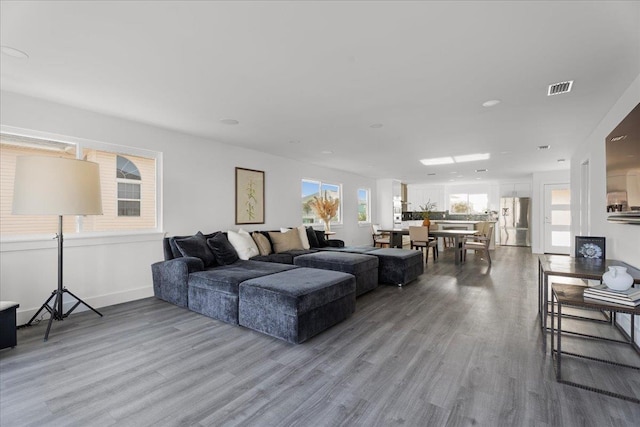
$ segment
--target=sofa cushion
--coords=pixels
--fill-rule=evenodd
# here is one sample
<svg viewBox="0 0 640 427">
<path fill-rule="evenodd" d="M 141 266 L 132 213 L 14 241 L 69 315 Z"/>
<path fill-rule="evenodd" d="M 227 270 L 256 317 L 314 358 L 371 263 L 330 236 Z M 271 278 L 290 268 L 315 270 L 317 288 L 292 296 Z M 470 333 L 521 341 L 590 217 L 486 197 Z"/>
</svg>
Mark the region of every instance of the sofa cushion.
<svg viewBox="0 0 640 427">
<path fill-rule="evenodd" d="M 285 252 L 293 250 L 303 250 L 302 244 L 297 229 L 292 230 L 288 230 L 287 232 L 269 232 L 269 235 L 273 244 L 273 248 L 275 253 Z"/>
<path fill-rule="evenodd" d="M 252 237 L 258 248 L 260 256 L 265 256 L 270 254 L 274 251 L 272 251 L 271 243 L 267 237 L 263 234 L 259 232 L 253 232 Z"/>
<path fill-rule="evenodd" d="M 278 253 L 274 253 L 267 255 L 263 256 L 261 255 L 251 258 L 252 261 L 256 261 L 273 262 L 287 264 L 294 264 L 294 258 L 298 256 L 303 255 L 309 254 L 318 252 L 315 250 L 309 249 L 311 250 L 294 250 Z"/>
<path fill-rule="evenodd" d="M 206 241 L 207 245 L 213 253 L 218 264 L 223 265 L 230 265 L 239 260 L 238 255 L 234 248 L 229 241 L 227 237 L 224 233 L 219 233 Z"/>
<path fill-rule="evenodd" d="M 241 260 L 247 260 L 254 256 L 259 255 L 259 250 L 253 239 L 249 233 L 243 229 L 239 229 L 237 232 L 230 230 L 227 231 L 227 236 L 229 241 L 236 251 L 238 256 Z"/>
<path fill-rule="evenodd" d="M 268 255 L 259 255 L 250 259 L 253 261 L 269 262 L 276 263 L 289 264 L 293 264 L 293 256 L 287 252 L 281 253 L 272 253 Z"/>
<path fill-rule="evenodd" d="M 297 268 L 292 265 L 287 265 L 276 263 L 269 263 L 250 260 L 249 261 L 239 260 L 233 264 L 222 266 L 199 272 L 191 273 L 189 276 L 188 283 L 190 287 L 196 287 L 209 290 L 234 294 L 238 295 L 238 287 L 243 281 Z"/>
<path fill-rule="evenodd" d="M 182 257 L 193 257 L 201 259 L 203 262 L 205 267 L 216 265 L 216 258 L 213 253 L 207 245 L 207 241 L 204 235 L 200 231 L 196 235 L 183 238 L 177 238 L 173 240 Z"/>
<path fill-rule="evenodd" d="M 316 248 L 320 247 L 319 244 L 317 237 L 313 228 L 309 226 L 310 227 L 306 227 L 306 231 L 308 240 L 311 248 Z"/>
</svg>

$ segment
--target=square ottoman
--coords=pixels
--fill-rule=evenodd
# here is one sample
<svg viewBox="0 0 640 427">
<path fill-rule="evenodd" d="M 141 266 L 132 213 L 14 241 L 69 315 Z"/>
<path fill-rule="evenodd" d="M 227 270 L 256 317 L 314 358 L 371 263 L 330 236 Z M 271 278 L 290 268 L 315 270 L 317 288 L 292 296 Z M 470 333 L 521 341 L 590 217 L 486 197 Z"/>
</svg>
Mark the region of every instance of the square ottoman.
<svg viewBox="0 0 640 427">
<path fill-rule="evenodd" d="M 239 324 L 250 329 L 296 344 L 301 343 L 347 318 L 355 311 L 355 276 L 346 273 L 308 268 L 299 268 L 245 281 L 239 286 Z"/>
<path fill-rule="evenodd" d="M 298 256 L 294 258 L 294 264 L 297 266 L 344 272 L 354 275 L 356 279 L 356 296 L 359 296 L 377 287 L 378 285 L 378 266 L 379 262 L 377 257 L 368 255 L 340 252 L 331 252 L 328 251 Z"/>
<path fill-rule="evenodd" d="M 370 255 L 375 255 L 379 260 L 379 266 L 378 270 L 380 283 L 402 286 L 414 280 L 419 276 L 424 273 L 424 263 L 422 251 L 393 248 L 382 248 L 367 253 Z"/>
</svg>

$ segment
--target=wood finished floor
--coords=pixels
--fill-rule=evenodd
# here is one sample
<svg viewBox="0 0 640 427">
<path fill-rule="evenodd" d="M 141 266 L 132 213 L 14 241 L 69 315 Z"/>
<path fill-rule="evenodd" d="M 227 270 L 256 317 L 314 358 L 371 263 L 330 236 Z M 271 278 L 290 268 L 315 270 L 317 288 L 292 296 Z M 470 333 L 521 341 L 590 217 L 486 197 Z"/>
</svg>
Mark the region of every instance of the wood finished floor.
<svg viewBox="0 0 640 427">
<path fill-rule="evenodd" d="M 297 347 L 243 328 L 225 324 L 152 298 L 102 308 L 103 319 L 89 312 L 75 314 L 63 322 L 55 322 L 48 343 L 42 341 L 46 324 L 18 330 L 18 348 L 0 351 L 0 426 L 171 426 L 175 425 L 238 426 L 396 426 L 639 426 L 640 405 L 556 383 L 549 355 L 544 354 L 536 310 L 537 261 L 527 248 L 502 247 L 495 251 L 493 267 L 470 254 L 466 265 L 454 266 L 451 253 L 445 252 L 435 264 L 430 258 L 424 276 L 403 288 L 383 286 L 357 299 L 357 311 L 351 318 Z M 640 396 L 640 372 L 567 357 L 564 367 L 566 377 Z M 566 338 L 567 349 L 589 352 L 640 365 L 640 358 L 621 345 Z M 608 326 L 568 320 L 564 326 L 591 332 L 611 333 Z"/>
</svg>

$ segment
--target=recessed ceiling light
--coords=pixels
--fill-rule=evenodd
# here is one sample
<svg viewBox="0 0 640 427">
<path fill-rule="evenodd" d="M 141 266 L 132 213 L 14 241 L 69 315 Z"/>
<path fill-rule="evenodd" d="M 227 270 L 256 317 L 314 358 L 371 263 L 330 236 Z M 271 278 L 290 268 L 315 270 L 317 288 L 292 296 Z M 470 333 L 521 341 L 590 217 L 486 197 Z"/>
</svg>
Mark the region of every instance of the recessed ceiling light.
<svg viewBox="0 0 640 427">
<path fill-rule="evenodd" d="M 619 136 L 611 138 L 611 142 L 617 142 L 623 140 L 627 138 L 627 135 L 621 135 L 623 136 Z"/>
<path fill-rule="evenodd" d="M 220 122 L 224 124 L 231 125 L 235 125 L 239 124 L 239 121 L 234 119 L 221 119 Z"/>
<path fill-rule="evenodd" d="M 545 150 L 550 149 L 550 145 L 542 145 L 537 147 L 538 150 Z"/>
<path fill-rule="evenodd" d="M 512 153 L 509 151 L 501 151 L 500 154 L 504 155 Z"/>
<path fill-rule="evenodd" d="M 432 165 L 436 165 L 449 164 L 454 163 L 454 161 L 452 157 L 440 157 L 442 158 L 423 159 L 419 161 L 424 165 L 428 166 Z"/>
<path fill-rule="evenodd" d="M 0 46 L 0 51 L 4 54 L 15 58 L 22 59 L 28 59 L 29 55 L 25 52 L 8 46 Z"/>
<path fill-rule="evenodd" d="M 494 100 L 490 100 L 486 101 L 481 105 L 484 107 L 492 107 L 499 104 L 502 101 L 495 99 Z"/>
<path fill-rule="evenodd" d="M 551 96 L 570 92 L 572 88 L 573 80 L 569 81 L 568 81 L 551 84 L 548 87 L 548 96 Z"/>
<path fill-rule="evenodd" d="M 321 152 L 321 153 L 326 155 L 333 154 L 333 151 L 329 150 L 324 150 L 322 151 Z"/>
<path fill-rule="evenodd" d="M 481 154 L 475 154 L 458 156 L 454 156 L 454 159 L 457 163 L 474 161 L 485 160 L 490 158 L 490 153 L 485 153 Z"/>
<path fill-rule="evenodd" d="M 566 159 L 562 158 L 560 159 L 558 159 L 557 162 L 562 163 L 566 161 Z"/>
<path fill-rule="evenodd" d="M 382 128 L 383 126 L 383 124 L 379 123 L 375 123 L 370 125 L 370 128 L 379 129 L 377 128 Z"/>
<path fill-rule="evenodd" d="M 437 174 L 435 173 L 428 173 L 427 176 L 434 176 Z"/>
<path fill-rule="evenodd" d="M 457 174 L 457 171 L 453 171 L 451 172 L 449 173 L 451 174 Z"/>
<path fill-rule="evenodd" d="M 479 173 L 483 172 L 487 172 L 489 170 L 487 169 L 476 169 L 475 172 Z"/>
</svg>

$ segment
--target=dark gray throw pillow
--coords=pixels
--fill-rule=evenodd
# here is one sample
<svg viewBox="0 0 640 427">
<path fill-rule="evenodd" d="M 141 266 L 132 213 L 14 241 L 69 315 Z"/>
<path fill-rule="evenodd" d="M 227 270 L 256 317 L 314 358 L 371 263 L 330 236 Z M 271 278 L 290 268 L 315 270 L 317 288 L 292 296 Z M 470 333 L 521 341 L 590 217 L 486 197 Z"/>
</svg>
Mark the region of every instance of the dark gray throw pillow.
<svg viewBox="0 0 640 427">
<path fill-rule="evenodd" d="M 213 253 L 218 264 L 223 265 L 229 265 L 239 260 L 238 255 L 234 247 L 233 247 L 224 233 L 217 233 L 214 237 L 207 239 L 206 243 Z"/>
<path fill-rule="evenodd" d="M 326 241 L 324 231 L 314 231 L 317 239 L 318 241 L 318 246 L 316 247 L 324 248 L 322 247 L 327 247 L 328 245 Z"/>
<path fill-rule="evenodd" d="M 311 248 L 316 247 L 320 247 L 319 244 L 318 240 L 316 236 L 315 231 L 312 227 L 308 226 L 310 227 L 306 227 L 307 239 L 308 237 L 309 243 Z"/>
<path fill-rule="evenodd" d="M 205 268 L 216 264 L 216 259 L 213 252 L 209 248 L 207 245 L 207 241 L 204 235 L 200 231 L 196 235 L 183 238 L 176 238 L 174 241 L 177 248 L 184 257 L 195 257 L 200 259 L 203 261 Z"/>
</svg>

